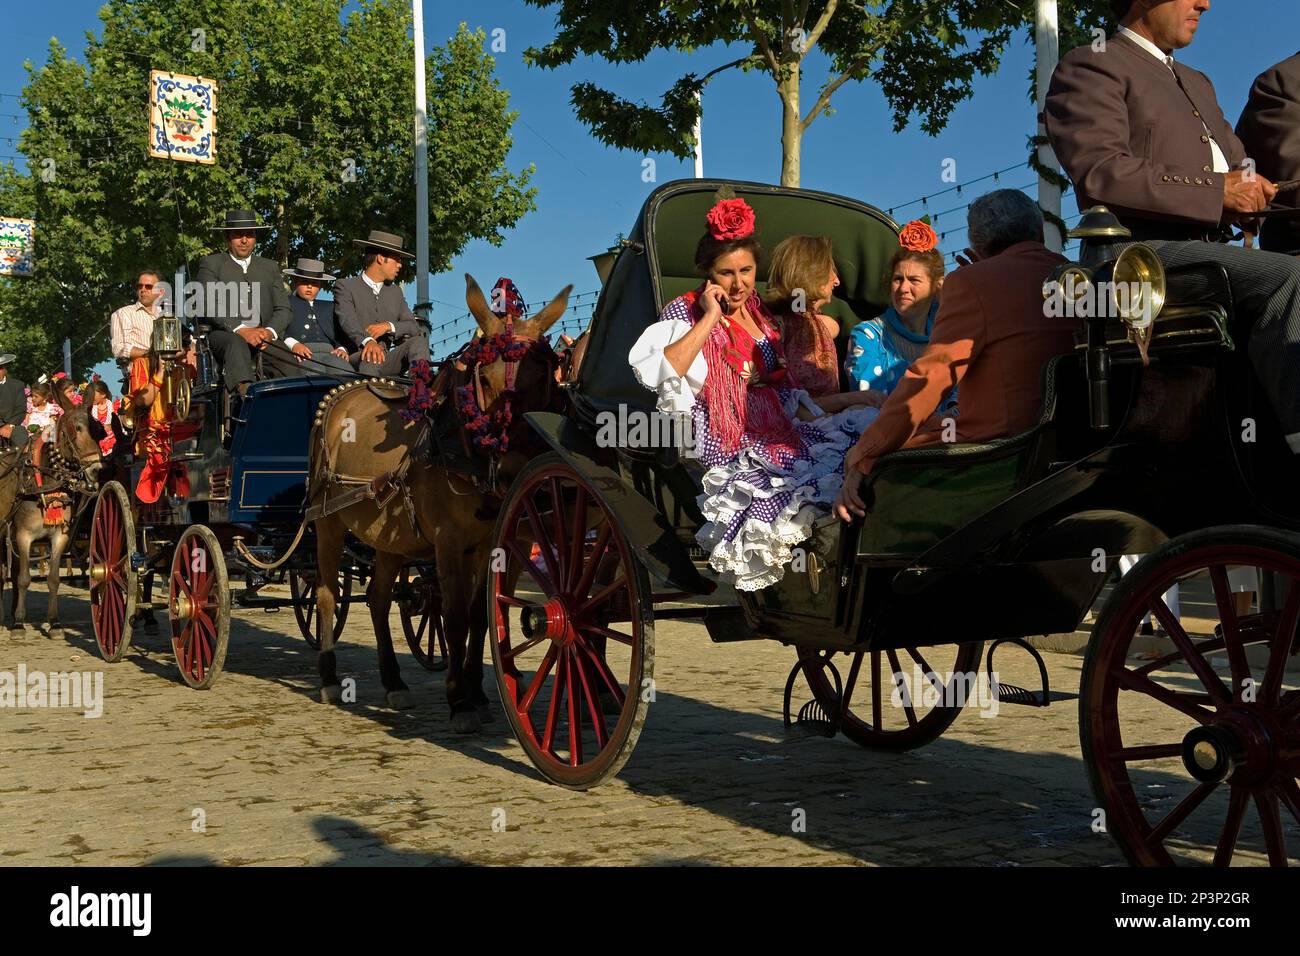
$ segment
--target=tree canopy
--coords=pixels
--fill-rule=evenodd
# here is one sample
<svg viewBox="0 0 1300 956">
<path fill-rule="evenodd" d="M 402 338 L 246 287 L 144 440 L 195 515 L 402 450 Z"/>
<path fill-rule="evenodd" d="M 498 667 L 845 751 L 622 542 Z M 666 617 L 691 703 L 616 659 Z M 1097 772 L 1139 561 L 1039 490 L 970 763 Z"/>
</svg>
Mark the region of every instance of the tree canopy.
<svg viewBox="0 0 1300 956">
<path fill-rule="evenodd" d="M 213 228 L 227 208 L 251 207 L 272 227 L 257 251 L 285 263 L 303 254 L 352 271 L 358 262 L 351 241 L 377 227 L 415 239 L 411 9 L 407 0 L 222 0 L 109 0 L 101 11 L 102 31 L 88 36 L 83 64 L 52 40 L 44 65 L 26 64 L 30 77 L 22 98 L 30 120 L 18 143 L 30 173 L 0 166 L 0 214 L 37 220 L 35 277 L 0 280 L 0 347 L 18 353 L 20 376 L 62 366 L 62 339 L 87 344 L 73 362 L 81 370 L 108 356 L 106 321 L 111 310 L 132 300 L 131 283 L 140 267 L 155 266 L 169 274 L 220 244 Z M 505 165 L 516 115 L 497 79 L 483 33 L 461 26 L 455 35 L 428 54 L 430 270 L 443 271 L 471 239 L 501 243 L 502 234 L 536 206 L 531 166 L 514 172 Z M 148 85 L 151 68 L 217 79 L 217 164 L 202 165 L 147 157 Z"/>
<path fill-rule="evenodd" d="M 957 105 L 970 96 L 973 78 L 994 72 L 1014 32 L 1035 22 L 1034 0 L 696 0 L 528 0 L 531 6 L 555 10 L 559 31 L 547 45 L 527 51 L 527 61 L 542 68 L 558 68 L 585 54 L 616 64 L 642 61 L 657 49 L 694 53 L 719 44 L 738 44 L 745 54 L 704 74 L 690 73 L 673 82 L 657 105 L 633 102 L 587 81 L 576 83 L 571 90 L 575 112 L 601 142 L 623 149 L 667 152 L 684 160 L 693 154 L 693 128 L 699 113 L 697 94 L 714 74 L 730 69 L 763 73 L 774 83 L 782 105 L 782 185 L 798 186 L 802 133 L 830 107 L 833 96 L 846 82 L 875 80 L 891 107 L 897 132 L 918 114 L 925 132 L 939 134 Z M 1107 21 L 1108 0 L 1060 0 L 1063 49 L 1069 49 Z M 830 77 L 805 108 L 799 79 L 807 58 L 817 48 L 830 60 Z"/>
</svg>

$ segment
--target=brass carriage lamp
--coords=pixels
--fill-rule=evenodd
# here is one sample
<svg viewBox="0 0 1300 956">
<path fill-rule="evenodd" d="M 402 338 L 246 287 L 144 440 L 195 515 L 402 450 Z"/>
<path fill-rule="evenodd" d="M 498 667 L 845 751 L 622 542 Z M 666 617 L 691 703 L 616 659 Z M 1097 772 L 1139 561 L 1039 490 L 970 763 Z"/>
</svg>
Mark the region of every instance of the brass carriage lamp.
<svg viewBox="0 0 1300 956">
<path fill-rule="evenodd" d="M 189 408 L 189 383 L 185 367 L 177 358 L 184 350 L 183 334 L 181 320 L 171 313 L 170 303 L 164 300 L 161 307 L 161 314 L 155 318 L 151 334 L 150 351 L 155 360 L 160 363 L 162 375 L 162 397 L 165 404 L 174 409 L 177 418 L 186 418 Z"/>
</svg>

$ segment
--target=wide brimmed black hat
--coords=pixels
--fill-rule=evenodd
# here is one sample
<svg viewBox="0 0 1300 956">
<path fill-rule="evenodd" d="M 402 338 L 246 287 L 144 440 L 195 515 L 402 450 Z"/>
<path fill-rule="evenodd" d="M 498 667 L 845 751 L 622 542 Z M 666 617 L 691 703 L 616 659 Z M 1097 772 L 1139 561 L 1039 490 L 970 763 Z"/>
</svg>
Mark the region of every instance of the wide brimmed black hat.
<svg viewBox="0 0 1300 956">
<path fill-rule="evenodd" d="M 324 263 L 318 260 L 299 257 L 295 267 L 288 269 L 282 270 L 284 275 L 292 279 L 305 280 L 320 283 L 334 282 L 337 277 L 325 270 Z"/>
<path fill-rule="evenodd" d="M 237 209 L 226 212 L 224 223 L 215 227 L 219 231 L 250 230 L 260 230 L 269 229 L 269 226 L 259 221 L 255 211 L 248 209 Z"/>
<path fill-rule="evenodd" d="M 415 255 L 404 250 L 404 240 L 401 236 L 372 229 L 367 240 L 353 239 L 354 244 L 361 246 L 365 250 L 377 250 L 411 260 L 416 259 Z"/>
</svg>

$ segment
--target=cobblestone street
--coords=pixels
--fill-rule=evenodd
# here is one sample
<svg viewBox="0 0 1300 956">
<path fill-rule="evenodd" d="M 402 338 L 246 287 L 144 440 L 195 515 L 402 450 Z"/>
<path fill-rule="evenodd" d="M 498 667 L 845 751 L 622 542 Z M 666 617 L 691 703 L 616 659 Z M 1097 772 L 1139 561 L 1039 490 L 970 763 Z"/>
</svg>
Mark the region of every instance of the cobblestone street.
<svg viewBox="0 0 1300 956">
<path fill-rule="evenodd" d="M 451 734 L 441 675 L 424 673 L 402 645 L 397 653 L 416 705 L 401 714 L 383 708 L 368 614 L 354 606 L 340 651 L 340 673 L 358 678 L 358 704 L 332 708 L 316 702 L 315 656 L 298 634 L 292 612 L 235 611 L 225 672 L 210 691 L 191 691 L 178 678 L 167 637 L 137 635 L 125 661 L 106 666 L 96 653 L 85 590 L 64 587 L 61 603 L 68 633 L 59 641 L 32 630 L 0 642 L 0 670 L 103 671 L 105 700 L 102 718 L 88 720 L 75 710 L 0 710 L 0 851 L 6 864 L 344 864 L 1123 865 L 1110 837 L 1092 830 L 1094 801 L 1080 755 L 1076 701 L 1082 657 L 1047 653 L 1053 687 L 1067 697 L 1044 710 L 1005 705 L 990 719 L 969 708 L 941 740 L 905 755 L 868 752 L 847 740 L 787 735 L 781 721 L 781 692 L 793 658 L 790 648 L 755 642 L 713 646 L 697 623 L 670 620 L 657 625 L 656 698 L 636 751 L 617 779 L 591 792 L 571 792 L 541 780 L 499 715 L 477 739 Z M 1022 651 L 1004 647 L 997 659 L 1002 680 L 1033 688 L 1037 674 Z M 30 613 L 42 616 L 45 595 L 34 589 Z M 806 832 L 794 832 L 802 810 Z"/>
</svg>

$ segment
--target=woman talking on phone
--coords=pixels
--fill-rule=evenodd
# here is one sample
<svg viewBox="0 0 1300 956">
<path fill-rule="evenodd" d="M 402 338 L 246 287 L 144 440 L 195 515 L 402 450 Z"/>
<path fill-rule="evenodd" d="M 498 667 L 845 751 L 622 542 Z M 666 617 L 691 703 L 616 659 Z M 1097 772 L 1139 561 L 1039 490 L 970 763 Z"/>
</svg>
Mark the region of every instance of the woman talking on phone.
<svg viewBox="0 0 1300 956">
<path fill-rule="evenodd" d="M 813 520 L 827 509 L 837 493 L 844 454 L 876 414 L 876 409 L 857 406 L 828 418 L 789 375 L 778 330 L 755 289 L 761 254 L 752 208 L 741 199 L 723 198 L 707 213 L 707 231 L 696 246 L 695 265 L 705 280 L 700 287 L 671 301 L 629 352 L 629 360 L 640 383 L 657 392 L 660 413 L 690 416 L 694 452 L 707 469 L 698 503 L 706 521 L 696 537 L 716 571 L 733 575 L 737 589 L 756 590 L 781 580 L 793 546 L 809 537 Z"/>
</svg>

